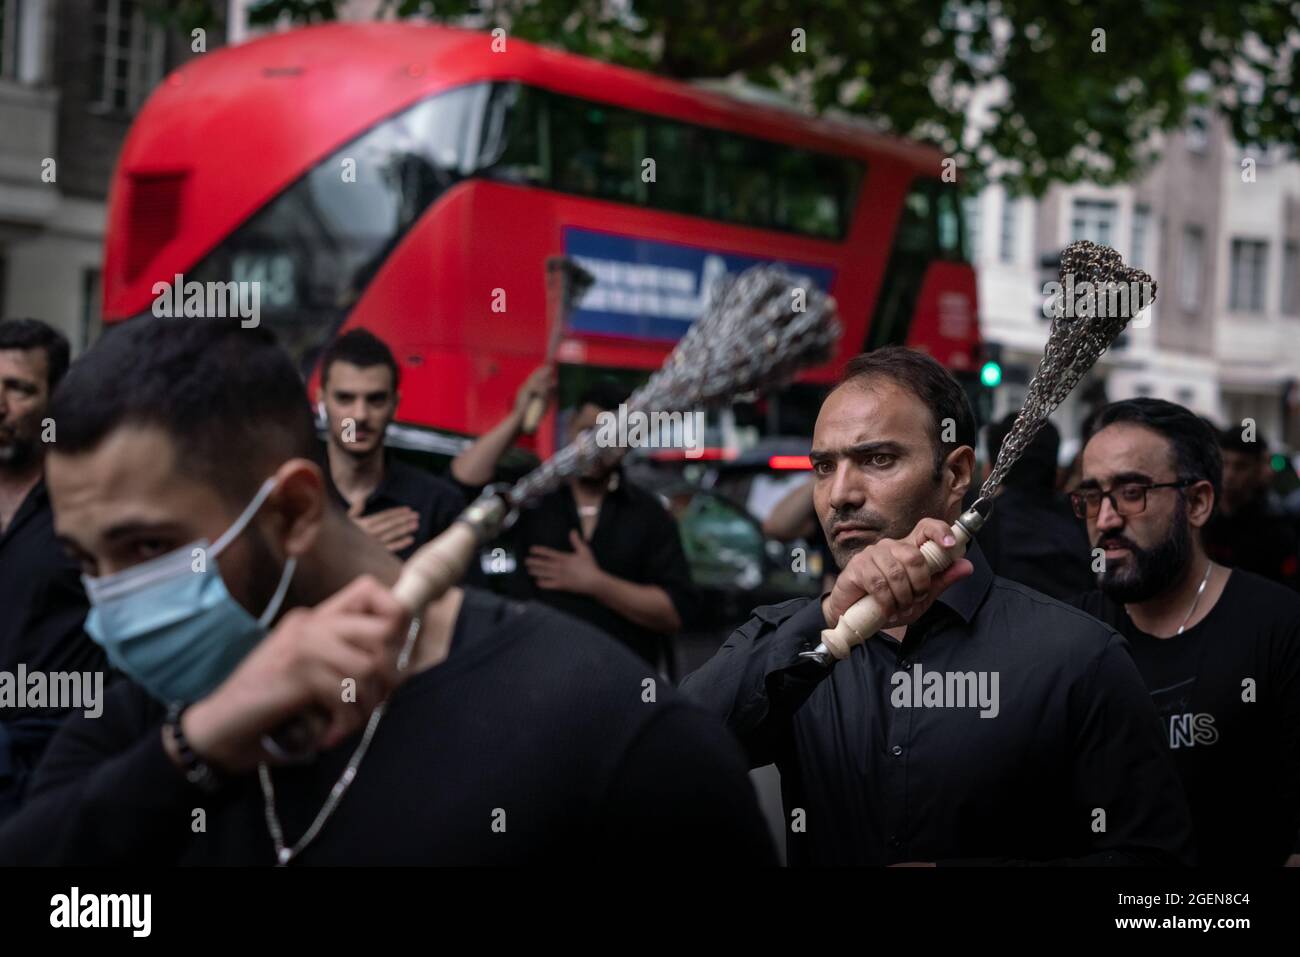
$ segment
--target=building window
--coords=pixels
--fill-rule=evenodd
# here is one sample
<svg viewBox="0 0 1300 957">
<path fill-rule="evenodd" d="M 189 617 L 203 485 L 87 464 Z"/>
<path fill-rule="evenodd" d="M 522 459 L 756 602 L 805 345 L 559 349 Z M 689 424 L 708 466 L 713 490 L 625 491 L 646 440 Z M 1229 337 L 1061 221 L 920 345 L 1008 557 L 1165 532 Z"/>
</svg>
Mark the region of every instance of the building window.
<svg viewBox="0 0 1300 957">
<path fill-rule="evenodd" d="M 1134 206 L 1133 214 L 1131 246 L 1129 259 L 1132 266 L 1141 269 L 1146 268 L 1149 260 L 1149 252 L 1147 248 L 1150 236 L 1151 214 L 1150 208 L 1144 205 Z"/>
<path fill-rule="evenodd" d="M 1284 315 L 1300 317 L 1300 243 L 1292 241 L 1286 243 L 1284 248 L 1283 283 L 1281 298 L 1281 311 Z"/>
<path fill-rule="evenodd" d="M 1112 246 L 1115 231 L 1116 203 L 1108 201 L 1075 200 L 1072 209 L 1071 241 L 1087 240 L 1103 245 Z"/>
<path fill-rule="evenodd" d="M 1264 312 L 1266 266 L 1268 245 L 1265 241 L 1234 239 L 1231 244 L 1231 266 L 1229 307 L 1231 311 L 1256 314 Z"/>
<path fill-rule="evenodd" d="M 7 79 L 16 79 L 18 74 L 18 66 L 20 23 L 23 4 L 16 0 L 0 0 L 0 77 Z"/>
<path fill-rule="evenodd" d="M 97 93 L 96 104 L 100 110 L 116 112 L 134 112 L 142 105 L 146 97 L 162 78 L 164 65 L 164 35 L 161 27 L 147 18 L 139 0 L 97 0 L 95 5 L 94 28 L 95 55 L 93 65 Z"/>
<path fill-rule="evenodd" d="M 1014 261 L 1015 251 L 1015 215 L 1017 207 L 1016 199 L 1010 195 L 1004 193 L 1004 199 L 1001 212 L 999 245 L 999 260 L 1004 263 L 1010 263 Z"/>
<path fill-rule="evenodd" d="M 0 78 L 27 84 L 40 83 L 43 63 L 42 47 L 44 9 L 41 0 L 0 0 Z"/>
<path fill-rule="evenodd" d="M 1179 299 L 1184 310 L 1190 312 L 1198 311 L 1201 298 L 1201 279 L 1204 266 L 1204 234 L 1201 226 L 1184 226 L 1182 241 L 1182 251 L 1179 274 Z"/>
<path fill-rule="evenodd" d="M 955 190 L 939 191 L 936 197 L 937 228 L 938 246 L 944 258 L 961 260 L 965 256 L 962 244 L 963 218 L 960 200 Z"/>
</svg>

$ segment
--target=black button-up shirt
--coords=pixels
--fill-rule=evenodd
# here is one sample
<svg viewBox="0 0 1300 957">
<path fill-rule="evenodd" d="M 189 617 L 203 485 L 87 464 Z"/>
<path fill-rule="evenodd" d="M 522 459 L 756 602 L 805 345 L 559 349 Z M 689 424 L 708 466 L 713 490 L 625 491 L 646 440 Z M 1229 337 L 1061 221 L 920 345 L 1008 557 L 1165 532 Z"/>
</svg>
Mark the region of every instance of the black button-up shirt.
<svg viewBox="0 0 1300 957">
<path fill-rule="evenodd" d="M 465 495 L 458 486 L 390 455 L 385 456 L 383 475 L 379 484 L 368 496 L 361 514 L 365 516 L 396 507 L 407 506 L 418 513 L 419 523 L 412 544 L 394 554 L 403 560 L 410 557 L 419 547 L 438 535 L 452 524 L 467 504 Z M 331 488 L 337 501 L 346 509 L 350 505 L 334 484 L 331 476 Z"/>
<path fill-rule="evenodd" d="M 884 864 L 911 862 L 1191 863 L 1190 823 L 1186 800 L 1162 738 L 1151 702 L 1122 637 L 1090 616 L 1015 583 L 994 577 L 976 546 L 971 549 L 975 573 L 951 586 L 899 642 L 881 632 L 827 672 L 815 663 L 798 663 L 797 652 L 815 646 L 825 625 L 819 599 L 800 599 L 756 609 L 753 618 L 731 636 L 714 658 L 682 684 L 687 695 L 721 716 L 745 744 L 754 767 L 775 761 L 781 772 L 791 864 Z M 941 678 L 947 693 L 935 694 L 930 674 Z M 971 702 L 983 682 L 987 706 Z"/>
<path fill-rule="evenodd" d="M 79 568 L 55 538 L 53 516 L 45 484 L 42 480 L 33 487 L 0 537 L 0 671 L 16 673 L 18 664 L 23 664 L 28 672 L 81 672 L 105 670 L 106 660 L 103 651 L 82 631 L 88 605 L 80 580 Z M 12 708 L 0 709 L 0 720 L 15 720 L 28 712 Z"/>
<path fill-rule="evenodd" d="M 616 488 L 605 494 L 589 545 L 598 566 L 608 574 L 637 584 L 658 586 L 665 590 L 683 622 L 690 622 L 694 607 L 694 588 L 675 520 L 654 495 L 627 481 L 621 474 Z M 518 564 L 508 588 L 516 598 L 540 601 L 583 620 L 614 637 L 653 665 L 658 661 L 662 637 L 628 619 L 591 597 L 564 591 L 538 588 L 524 565 L 531 547 L 538 545 L 566 552 L 573 551 L 569 532 L 582 530 L 573 494 L 567 483 L 521 513 L 511 535 Z"/>
</svg>

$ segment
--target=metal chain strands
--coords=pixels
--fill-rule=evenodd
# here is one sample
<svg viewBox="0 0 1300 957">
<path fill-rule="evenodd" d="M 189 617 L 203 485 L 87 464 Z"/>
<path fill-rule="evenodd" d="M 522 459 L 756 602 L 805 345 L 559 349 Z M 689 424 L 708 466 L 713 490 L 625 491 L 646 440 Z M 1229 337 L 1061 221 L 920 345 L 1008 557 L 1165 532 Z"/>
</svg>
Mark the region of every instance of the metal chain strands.
<svg viewBox="0 0 1300 957">
<path fill-rule="evenodd" d="M 818 290 L 810 280 L 771 266 L 756 266 L 724 280 L 702 317 L 689 328 L 660 370 L 630 396 L 626 404 L 629 413 L 683 412 L 728 401 L 742 394 L 781 387 L 802 368 L 828 360 L 841 332 L 833 299 Z M 598 465 L 611 465 L 627 453 L 627 448 L 598 446 L 594 430 L 588 430 L 505 493 L 512 508 L 532 503 L 571 477 L 587 473 Z"/>
<path fill-rule="evenodd" d="M 1042 359 L 1028 389 L 1026 401 L 1002 445 L 993 468 L 980 490 L 979 502 L 987 504 L 1012 465 L 1019 459 L 1042 425 L 1138 312 L 1155 301 L 1156 283 L 1148 273 L 1126 266 L 1116 250 L 1087 241 L 1076 241 L 1062 250 L 1059 275 L 1063 289 L 1072 288 L 1078 294 L 1083 283 L 1091 283 L 1091 291 L 1081 294 L 1091 314 L 1069 316 L 1074 304 L 1062 301 L 1053 319 Z M 1120 284 L 1128 284 L 1128 293 L 1122 297 L 1113 294 Z"/>
</svg>

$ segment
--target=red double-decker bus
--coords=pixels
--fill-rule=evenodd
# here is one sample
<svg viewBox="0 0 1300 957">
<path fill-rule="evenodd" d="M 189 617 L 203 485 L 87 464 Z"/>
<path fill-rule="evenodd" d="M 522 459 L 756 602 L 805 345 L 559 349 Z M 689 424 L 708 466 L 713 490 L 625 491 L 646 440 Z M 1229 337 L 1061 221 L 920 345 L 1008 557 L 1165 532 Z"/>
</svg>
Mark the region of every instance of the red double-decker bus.
<svg viewBox="0 0 1300 957">
<path fill-rule="evenodd" d="M 436 26 L 385 23 L 325 25 L 281 33 L 204 55 L 169 76 L 142 108 L 123 147 L 111 189 L 104 276 L 104 313 L 109 323 L 151 310 L 160 281 L 258 283 L 261 321 L 273 327 L 310 378 L 318 352 L 336 333 L 360 325 L 388 341 L 404 369 L 399 421 L 462 434 L 479 434 L 505 414 L 522 379 L 543 359 L 548 341 L 543 263 L 551 254 L 570 254 L 595 274 L 596 283 L 568 319 L 558 359 L 569 366 L 651 371 L 703 308 L 720 277 L 761 261 L 782 262 L 834 293 L 845 329 L 835 360 L 803 377 L 807 383 L 828 383 L 848 356 L 878 345 L 903 342 L 924 348 L 955 372 L 973 375 L 979 360 L 975 275 L 964 254 L 957 188 L 941 180 L 942 155 L 920 145 L 508 39 Z"/>
</svg>

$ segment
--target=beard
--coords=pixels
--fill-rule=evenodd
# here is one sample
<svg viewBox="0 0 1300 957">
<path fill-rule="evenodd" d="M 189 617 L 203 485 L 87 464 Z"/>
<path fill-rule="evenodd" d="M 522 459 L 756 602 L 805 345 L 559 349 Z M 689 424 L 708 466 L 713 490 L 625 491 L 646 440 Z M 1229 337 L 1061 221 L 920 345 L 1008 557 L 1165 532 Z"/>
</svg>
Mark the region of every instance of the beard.
<svg viewBox="0 0 1300 957">
<path fill-rule="evenodd" d="M 382 452 L 383 446 L 383 432 L 377 438 L 372 436 L 368 444 L 364 445 L 356 442 L 345 442 L 340 433 L 335 433 L 333 444 L 345 454 L 359 461 L 364 460 Z"/>
<path fill-rule="evenodd" d="M 16 434 L 6 437 L 0 437 L 0 469 L 12 471 L 20 471 L 25 469 L 36 460 L 36 442 Z"/>
<path fill-rule="evenodd" d="M 1148 549 L 1142 549 L 1119 533 L 1104 533 L 1098 540 L 1098 546 L 1105 547 L 1105 543 L 1122 546 L 1130 550 L 1129 560 L 1118 567 L 1110 563 L 1097 574 L 1097 586 L 1111 599 L 1121 604 L 1142 602 L 1162 593 L 1184 576 L 1192 557 L 1192 541 L 1190 529 L 1186 520 L 1186 502 L 1179 497 L 1168 533 L 1163 541 Z"/>
</svg>

